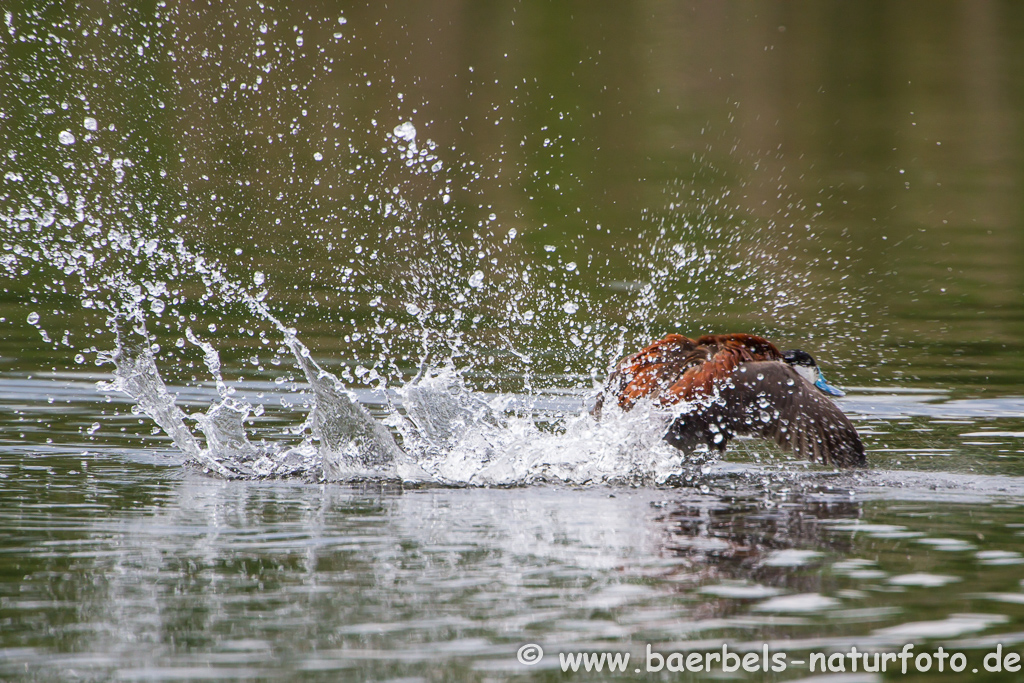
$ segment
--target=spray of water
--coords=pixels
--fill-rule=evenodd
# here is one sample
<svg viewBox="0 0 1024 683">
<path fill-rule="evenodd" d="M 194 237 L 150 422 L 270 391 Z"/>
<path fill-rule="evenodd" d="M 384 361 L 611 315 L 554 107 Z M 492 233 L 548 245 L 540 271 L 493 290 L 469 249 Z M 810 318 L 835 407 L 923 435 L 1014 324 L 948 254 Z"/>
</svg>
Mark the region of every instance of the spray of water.
<svg viewBox="0 0 1024 683">
<path fill-rule="evenodd" d="M 394 479 L 460 485 L 518 485 L 537 481 L 657 483 L 691 475 L 703 462 L 686 462 L 660 439 L 673 416 L 650 405 L 593 419 L 583 406 L 618 357 L 666 331 L 711 332 L 700 323 L 734 307 L 762 308 L 777 325 L 805 294 L 807 276 L 779 260 L 771 239 L 753 239 L 741 206 L 706 181 L 668 186 L 664 206 L 640 215 L 637 229 L 622 242 L 614 276 L 601 270 L 609 255 L 565 242 L 523 239 L 530 227 L 519 214 L 490 205 L 482 189 L 536 181 L 537 169 L 511 166 L 505 144 L 492 158 L 473 159 L 435 142 L 400 92 L 388 111 L 309 117 L 334 125 L 296 136 L 307 110 L 319 106 L 308 94 L 315 78 L 293 66 L 305 60 L 330 73 L 356 31 L 344 18 L 331 17 L 334 43 L 308 41 L 301 25 L 290 31 L 257 13 L 238 40 L 254 40 L 260 60 L 247 62 L 244 76 L 186 67 L 212 59 L 197 42 L 175 37 L 186 7 L 166 9 L 161 3 L 154 18 L 116 24 L 90 19 L 55 27 L 40 16 L 7 15 L 10 35 L 51 30 L 57 45 L 72 45 L 83 34 L 138 32 L 146 49 L 116 42 L 89 67 L 95 74 L 158 73 L 165 54 L 209 95 L 166 125 L 186 131 L 178 159 L 148 148 L 165 130 L 122 130 L 109 119 L 135 102 L 91 102 L 94 83 L 80 78 L 62 49 L 44 52 L 39 65 L 18 64 L 28 100 L 37 95 L 46 125 L 15 128 L 0 208 L 0 271 L 24 286 L 28 322 L 53 349 L 66 347 L 81 365 L 91 356 L 115 374 L 101 389 L 127 393 L 190 461 L 222 477 L 304 476 L 331 480 Z M 222 98 L 246 125 L 262 125 L 263 92 L 273 88 L 272 102 L 295 113 L 291 143 L 283 133 L 246 131 L 246 143 L 271 160 L 287 144 L 287 184 L 257 210 L 246 200 L 250 177 L 213 185 L 215 154 L 184 153 L 211 140 L 233 141 L 203 112 Z M 240 369 L 296 386 L 296 428 L 251 440 L 245 425 L 268 407 L 241 400 L 225 374 Z M 344 342 L 346 360 L 329 370 L 298 337 L 327 332 Z M 186 416 L 167 385 L 204 386 L 209 381 L 217 394 L 205 411 Z M 134 83 L 152 111 L 168 112 L 164 100 L 184 100 L 183 75 L 175 88 L 149 79 Z M 232 212 L 265 227 L 229 251 Z M 569 141 L 544 127 L 535 133 L 543 154 L 561 154 Z M 372 415 L 350 390 L 370 387 L 388 404 L 382 415 Z M 261 264 L 260 254 L 290 253 L 287 273 Z M 570 395 L 571 409 L 543 410 L 551 396 Z M 42 92 L 55 73 L 62 93 Z M 46 139 L 42 154 L 27 141 Z"/>
</svg>

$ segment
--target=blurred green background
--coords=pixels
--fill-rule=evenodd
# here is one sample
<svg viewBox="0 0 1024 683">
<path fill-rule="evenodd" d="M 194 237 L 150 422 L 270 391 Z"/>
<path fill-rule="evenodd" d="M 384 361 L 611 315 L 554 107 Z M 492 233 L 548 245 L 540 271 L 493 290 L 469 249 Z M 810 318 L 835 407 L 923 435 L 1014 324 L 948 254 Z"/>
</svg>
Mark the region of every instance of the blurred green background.
<svg viewBox="0 0 1024 683">
<path fill-rule="evenodd" d="M 1024 364 L 1024 255 L 1022 222 L 1024 7 L 1015 2 L 431 2 L 380 3 L 154 3 L 117 7 L 101 3 L 7 3 L 0 38 L 0 149 L 3 153 L 0 372 L 26 373 L 78 368 L 76 353 L 113 346 L 102 309 L 135 297 L 146 311 L 157 297 L 167 309 L 150 315 L 169 373 L 189 382 L 197 350 L 174 346 L 187 324 L 217 344 L 232 375 L 273 374 L 277 343 L 265 323 L 195 270 L 174 239 L 256 294 L 328 363 L 374 367 L 394 381 L 410 376 L 427 348 L 435 362 L 449 356 L 478 370 L 482 388 L 516 387 L 527 371 L 537 386 L 589 386 L 621 354 L 667 332 L 753 331 L 820 355 L 832 378 L 846 385 L 896 384 L 1020 394 Z M 415 164 L 394 129 L 407 120 L 415 126 Z M 68 274 L 60 257 L 79 247 L 93 262 Z"/>
</svg>

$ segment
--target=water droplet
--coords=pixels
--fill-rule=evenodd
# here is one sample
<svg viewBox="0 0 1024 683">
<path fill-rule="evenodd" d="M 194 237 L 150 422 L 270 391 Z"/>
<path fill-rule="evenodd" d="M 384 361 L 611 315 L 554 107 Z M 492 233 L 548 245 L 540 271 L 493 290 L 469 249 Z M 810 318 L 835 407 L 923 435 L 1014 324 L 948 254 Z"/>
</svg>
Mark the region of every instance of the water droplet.
<svg viewBox="0 0 1024 683">
<path fill-rule="evenodd" d="M 73 135 L 70 131 L 67 130 L 60 132 L 58 138 L 60 143 L 64 145 L 71 145 L 75 143 L 77 138 Z"/>
<path fill-rule="evenodd" d="M 164 311 L 166 306 L 164 302 L 160 299 L 156 299 L 151 302 L 150 309 L 153 313 L 160 314 Z"/>
<path fill-rule="evenodd" d="M 407 303 L 405 306 L 406 310 L 410 315 L 417 316 L 421 311 L 420 307 L 414 303 Z"/>
<path fill-rule="evenodd" d="M 484 280 L 484 275 L 482 271 L 477 270 L 473 274 L 468 281 L 469 285 L 474 288 L 482 288 Z"/>
<path fill-rule="evenodd" d="M 264 273 L 260 271 L 256 271 L 253 276 L 254 285 L 259 286 L 263 285 L 265 281 L 265 277 Z"/>
<path fill-rule="evenodd" d="M 410 142 L 415 140 L 417 131 L 414 125 L 410 121 L 406 121 L 394 128 L 393 131 L 394 135 L 398 138 Z"/>
<path fill-rule="evenodd" d="M 295 41 L 297 46 L 303 46 L 304 42 L 304 38 L 301 35 L 296 37 Z"/>
<path fill-rule="evenodd" d="M 572 301 L 568 301 L 563 304 L 562 308 L 565 313 L 569 314 L 573 314 L 577 312 L 579 308 L 578 304 Z"/>
<path fill-rule="evenodd" d="M 343 25 L 347 23 L 347 19 L 344 17 L 339 17 L 338 19 L 338 23 L 341 25 Z"/>
<path fill-rule="evenodd" d="M 98 129 L 98 123 L 96 119 L 92 117 L 84 117 L 84 127 L 86 130 L 95 131 Z"/>
<path fill-rule="evenodd" d="M 90 434 L 93 434 L 100 429 L 101 426 L 99 422 L 95 422 L 88 428 L 87 432 Z"/>
<path fill-rule="evenodd" d="M 317 161 L 319 161 L 323 160 L 323 155 L 322 153 L 318 151 L 313 154 L 313 158 Z"/>
<path fill-rule="evenodd" d="M 565 267 L 567 271 L 572 272 L 577 270 L 577 264 L 574 262 L 568 262 Z"/>
<path fill-rule="evenodd" d="M 27 322 L 32 325 L 36 325 L 39 321 L 40 317 L 37 312 L 31 312 L 27 317 Z"/>
<path fill-rule="evenodd" d="M 74 359 L 77 364 L 83 364 L 86 360 L 83 354 L 80 353 L 75 355 Z"/>
</svg>

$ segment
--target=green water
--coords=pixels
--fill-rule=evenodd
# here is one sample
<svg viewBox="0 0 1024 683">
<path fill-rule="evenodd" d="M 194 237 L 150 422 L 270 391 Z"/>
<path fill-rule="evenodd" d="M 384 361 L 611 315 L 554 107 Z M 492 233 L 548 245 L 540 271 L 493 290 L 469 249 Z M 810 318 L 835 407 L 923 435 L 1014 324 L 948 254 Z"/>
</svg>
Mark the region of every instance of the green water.
<svg viewBox="0 0 1024 683">
<path fill-rule="evenodd" d="M 13 216 L 34 197 L 52 197 L 56 178 L 70 197 L 84 196 L 89 214 L 110 224 L 141 227 L 164 244 L 175 234 L 247 283 L 256 269 L 268 274 L 269 300 L 328 357 L 374 356 L 382 345 L 368 333 L 360 344 L 344 343 L 345 334 L 367 327 L 373 297 L 396 322 L 415 323 L 404 303 L 449 307 L 483 251 L 489 284 L 532 268 L 533 285 L 567 287 L 582 309 L 568 320 L 556 302 L 517 328 L 544 373 L 585 372 L 610 361 L 566 347 L 573 329 L 626 327 L 630 346 L 674 328 L 686 332 L 752 330 L 835 358 L 834 375 L 847 384 L 894 383 L 1013 394 L 1018 383 L 1022 300 L 1020 86 L 1020 11 L 1014 3 L 921 5 L 770 4 L 757 11 L 742 5 L 628 4 L 590 9 L 507 3 L 429 9 L 413 5 L 294 9 L 154 7 L 125 10 L 11 7 L 13 34 L 4 36 L 4 139 L 9 167 L 25 179 L 5 184 L 4 212 Z M 22 324 L 27 297 L 36 294 L 44 327 L 62 326 L 49 310 L 70 318 L 72 344 L 90 346 L 71 276 L 65 296 L 43 267 L 3 287 L 7 334 L 19 353 L 3 354 L 6 367 L 24 372 L 69 363 Z M 444 172 L 415 174 L 385 154 L 385 135 L 402 120 L 414 121 L 420 137 L 436 141 Z M 484 292 L 473 302 L 482 319 L 475 330 L 460 324 L 472 341 L 502 344 L 491 332 L 506 314 L 504 297 Z M 714 254 L 705 273 L 671 272 L 670 245 Z M 414 208 L 399 219 L 382 217 L 385 192 L 396 187 Z M 183 314 L 202 312 L 194 282 L 185 281 Z M 656 284 L 651 305 L 637 316 L 635 287 Z M 219 339 L 252 343 L 231 324 L 222 324 Z M 118 157 L 135 163 L 119 184 L 111 167 Z M 539 301 L 535 286 L 523 285 L 523 311 Z M 63 129 L 78 135 L 74 146 L 56 143 Z M 85 116 L 96 118 L 98 129 L 86 143 Z M 140 279 L 152 267 L 143 256 L 132 269 Z M 575 273 L 543 268 L 577 262 Z M 457 246 L 465 263 L 444 263 Z"/>
<path fill-rule="evenodd" d="M 1024 7 L 1012 2 L 796 3 L 388 3 L 362 5 L 5 3 L 0 38 L 0 570 L 0 676 L 6 680 L 447 680 L 560 679 L 555 652 L 708 649 L 722 644 L 803 653 L 851 647 L 964 650 L 973 664 L 997 644 L 1023 653 L 1019 554 L 1024 402 L 1024 75 Z M 213 392 L 198 349 L 179 341 L 188 326 L 220 349 L 226 377 L 277 398 L 273 379 L 296 375 L 272 327 L 208 280 L 172 245 L 177 240 L 263 300 L 334 371 L 359 390 L 378 385 L 369 367 L 395 387 L 415 374 L 425 351 L 435 364 L 452 357 L 475 389 L 554 395 L 570 413 L 617 357 L 663 334 L 748 331 L 815 353 L 862 432 L 875 474 L 835 484 L 800 478 L 802 466 L 743 444 L 726 459 L 747 469 L 714 479 L 708 492 L 668 489 L 383 490 L 290 483 L 220 482 L 180 468 L 181 456 L 130 403 L 94 392 L 96 351 L 114 347 L 106 316 L 138 292 L 165 379 L 198 410 Z M 303 412 L 275 403 L 254 426 L 268 436 L 303 421 Z M 549 653 L 536 668 L 520 665 L 514 655 L 527 642 Z M 393 131 L 406 120 L 416 129 L 416 164 Z M 79 248 L 93 263 L 68 272 L 59 257 Z M 934 669 L 911 680 L 948 680 Z M 863 680 L 906 679 L 889 671 Z M 794 666 L 777 680 L 809 674 Z"/>
</svg>

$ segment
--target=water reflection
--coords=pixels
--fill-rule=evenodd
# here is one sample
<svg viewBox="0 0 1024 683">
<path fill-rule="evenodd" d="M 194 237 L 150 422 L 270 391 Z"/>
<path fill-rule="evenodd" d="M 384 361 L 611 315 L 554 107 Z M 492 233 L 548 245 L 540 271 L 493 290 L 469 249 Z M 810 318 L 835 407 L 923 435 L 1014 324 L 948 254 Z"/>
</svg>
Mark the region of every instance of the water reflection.
<svg viewBox="0 0 1024 683">
<path fill-rule="evenodd" d="M 984 632 L 1024 615 L 1017 569 L 1017 509 L 1023 498 L 942 504 L 902 499 L 899 491 L 868 501 L 843 488 L 804 494 L 725 493 L 704 496 L 687 491 L 620 489 L 409 490 L 212 481 L 195 475 L 160 477 L 111 463 L 91 465 L 88 473 L 56 474 L 25 463 L 8 474 L 0 515 L 5 532 L 0 551 L 13 560 L 0 585 L 0 620 L 5 624 L 0 669 L 8 680 L 30 680 L 32 676 L 188 680 L 198 677 L 261 678 L 287 671 L 357 671 L 361 677 L 406 675 L 427 668 L 431 676 L 454 677 L 466 667 L 526 674 L 513 659 L 521 642 L 540 642 L 548 649 L 625 648 L 643 641 L 688 648 L 725 640 L 738 646 L 763 641 L 797 650 L 859 646 L 892 647 L 908 638 L 940 640 Z M 977 538 L 984 537 L 987 555 L 974 551 Z"/>
</svg>

